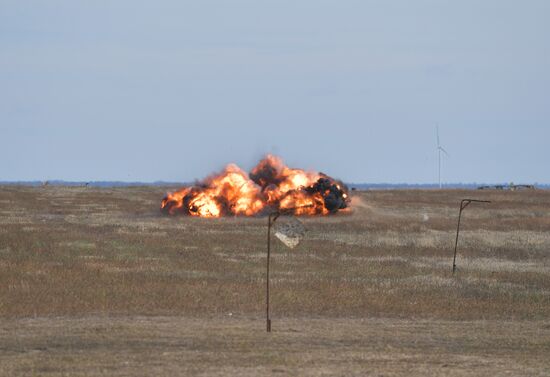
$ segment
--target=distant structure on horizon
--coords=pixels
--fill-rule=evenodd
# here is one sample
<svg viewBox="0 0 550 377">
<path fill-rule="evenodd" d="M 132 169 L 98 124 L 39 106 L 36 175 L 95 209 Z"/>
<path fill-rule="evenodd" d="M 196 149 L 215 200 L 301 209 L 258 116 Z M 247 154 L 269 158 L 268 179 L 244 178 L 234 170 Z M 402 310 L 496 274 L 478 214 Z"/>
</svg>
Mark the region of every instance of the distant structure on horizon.
<svg viewBox="0 0 550 377">
<path fill-rule="evenodd" d="M 481 190 L 487 190 L 491 189 L 498 190 L 507 190 L 511 191 L 522 190 L 534 190 L 536 187 L 533 185 L 528 185 L 524 184 L 520 185 L 516 185 L 512 183 L 508 184 L 510 185 L 492 185 L 480 186 L 476 189 Z"/>
</svg>

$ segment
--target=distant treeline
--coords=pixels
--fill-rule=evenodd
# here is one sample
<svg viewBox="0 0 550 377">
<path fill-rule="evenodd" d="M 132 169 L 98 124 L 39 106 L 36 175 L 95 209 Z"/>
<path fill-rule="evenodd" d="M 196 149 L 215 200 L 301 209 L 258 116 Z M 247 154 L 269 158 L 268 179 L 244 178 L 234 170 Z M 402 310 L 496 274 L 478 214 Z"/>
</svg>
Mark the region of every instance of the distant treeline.
<svg viewBox="0 0 550 377">
<path fill-rule="evenodd" d="M 387 183 L 347 183 L 348 187 L 360 190 L 366 190 L 403 189 L 439 189 L 439 184 L 436 183 L 432 184 L 419 184 L 401 183 L 397 184 Z M 479 183 L 450 183 L 448 184 L 442 184 L 442 189 L 477 189 L 483 187 L 487 188 L 500 187 L 506 188 L 510 187 L 510 183 L 499 183 L 495 184 Z M 550 184 L 544 184 L 534 183 L 527 186 L 532 186 L 537 189 L 550 189 Z"/>
<path fill-rule="evenodd" d="M 0 181 L 0 185 L 46 186 L 61 186 L 84 187 L 121 187 L 144 186 L 158 186 L 179 187 L 188 185 L 192 185 L 192 183 L 158 181 L 152 182 L 141 182 L 137 181 L 133 182 L 115 181 L 91 181 L 87 182 L 77 181 L 52 180 L 48 181 Z M 345 183 L 350 189 L 365 190 L 404 189 L 438 189 L 439 185 L 435 183 L 431 184 L 389 183 Z M 497 186 L 508 187 L 511 183 L 499 183 L 495 184 L 479 183 L 451 183 L 442 185 L 444 189 L 476 189 L 480 187 L 493 187 Z M 550 184 L 541 184 L 535 183 L 531 185 L 538 189 L 550 189 Z"/>
<path fill-rule="evenodd" d="M 49 180 L 47 181 L 0 181 L 0 185 L 11 185 L 34 186 L 58 186 L 81 187 L 122 187 L 145 186 L 174 186 L 178 187 L 186 185 L 186 183 L 176 182 L 154 181 L 156 182 L 142 182 L 136 181 L 132 182 L 118 181 L 91 181 L 87 182 L 79 181 Z"/>
</svg>

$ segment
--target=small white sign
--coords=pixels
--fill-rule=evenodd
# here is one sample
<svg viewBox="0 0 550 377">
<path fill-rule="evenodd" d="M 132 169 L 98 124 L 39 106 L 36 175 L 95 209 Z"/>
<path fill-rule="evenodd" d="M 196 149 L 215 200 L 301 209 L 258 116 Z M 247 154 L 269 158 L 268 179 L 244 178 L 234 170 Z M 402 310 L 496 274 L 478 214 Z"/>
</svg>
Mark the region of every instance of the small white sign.
<svg viewBox="0 0 550 377">
<path fill-rule="evenodd" d="M 293 217 L 284 217 L 284 219 L 279 217 L 279 221 L 275 223 L 275 236 L 288 247 L 292 249 L 296 247 L 300 242 L 304 236 L 306 230 L 304 226 L 297 218 Z"/>
</svg>

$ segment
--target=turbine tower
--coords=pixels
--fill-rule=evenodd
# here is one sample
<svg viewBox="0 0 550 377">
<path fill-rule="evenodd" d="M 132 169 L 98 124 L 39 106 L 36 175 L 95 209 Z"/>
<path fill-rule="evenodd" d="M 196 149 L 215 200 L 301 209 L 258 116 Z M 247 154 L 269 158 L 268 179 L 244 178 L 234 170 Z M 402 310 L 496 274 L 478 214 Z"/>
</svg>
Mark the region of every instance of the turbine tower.
<svg viewBox="0 0 550 377">
<path fill-rule="evenodd" d="M 443 152 L 446 156 L 450 156 L 449 155 L 445 149 L 440 145 L 439 128 L 440 127 L 436 126 L 437 147 L 438 155 L 438 176 L 439 186 L 440 190 L 442 188 L 441 177 L 441 152 Z"/>
</svg>

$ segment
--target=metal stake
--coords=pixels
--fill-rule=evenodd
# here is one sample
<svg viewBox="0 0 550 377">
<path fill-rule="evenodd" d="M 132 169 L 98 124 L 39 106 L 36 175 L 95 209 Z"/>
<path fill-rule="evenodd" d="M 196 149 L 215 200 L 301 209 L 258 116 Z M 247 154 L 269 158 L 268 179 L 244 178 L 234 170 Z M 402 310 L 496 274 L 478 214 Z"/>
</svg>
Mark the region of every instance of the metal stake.
<svg viewBox="0 0 550 377">
<path fill-rule="evenodd" d="M 456 236 L 454 253 L 453 262 L 452 273 L 454 274 L 456 270 L 456 263 L 457 247 L 458 243 L 462 212 L 469 204 L 473 202 L 480 203 L 491 203 L 491 201 L 482 200 L 468 199 L 463 199 L 460 204 L 459 217 L 458 216 L 457 232 Z"/>
<path fill-rule="evenodd" d="M 313 205 L 305 205 L 297 207 L 281 209 L 271 213 L 268 216 L 267 244 L 267 251 L 266 274 L 266 328 L 267 332 L 271 332 L 270 305 L 270 268 L 271 230 L 272 226 L 280 215 L 285 214 L 291 213 L 297 209 L 304 208 L 313 207 Z"/>
<path fill-rule="evenodd" d="M 268 219 L 267 244 L 267 256 L 266 287 L 266 328 L 267 332 L 271 332 L 270 305 L 269 307 L 270 299 L 270 251 L 271 229 L 272 225 L 280 215 L 280 212 L 277 212 L 269 214 Z"/>
</svg>

